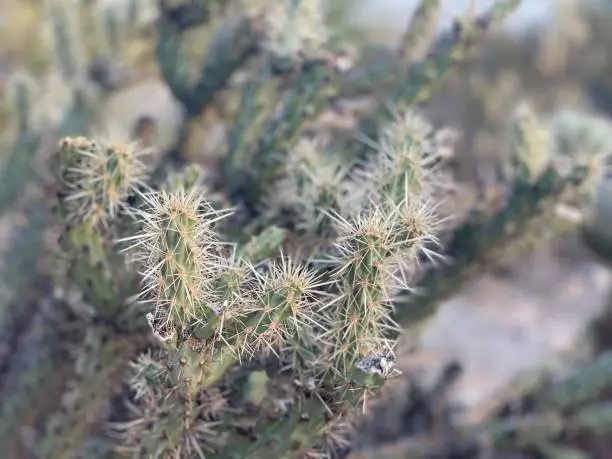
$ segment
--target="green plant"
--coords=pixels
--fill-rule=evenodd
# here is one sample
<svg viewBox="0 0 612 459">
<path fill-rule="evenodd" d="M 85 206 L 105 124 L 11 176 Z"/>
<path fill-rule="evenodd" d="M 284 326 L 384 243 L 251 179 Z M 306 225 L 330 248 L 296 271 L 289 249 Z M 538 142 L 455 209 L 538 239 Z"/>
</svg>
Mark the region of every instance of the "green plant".
<svg viewBox="0 0 612 459">
<path fill-rule="evenodd" d="M 224 93 L 235 105 L 218 169 L 222 184 L 209 180 L 198 165 L 171 171 L 163 160 L 147 162 L 141 145 L 102 140 L 88 130 L 96 107 L 74 82 L 76 128 L 53 130 L 52 138 L 60 143 L 52 162 L 56 197 L 53 228 L 60 236 L 52 255 L 52 282 L 56 292 L 45 297 L 53 311 L 29 325 L 43 329 L 14 352 L 2 383 L 0 439 L 8 445 L 26 439 L 34 456 L 47 458 L 104 457 L 117 453 L 135 457 L 338 457 L 350 452 L 352 429 L 386 380 L 395 374 L 396 343 L 406 319 L 414 320 L 465 277 L 509 244 L 540 240 L 542 218 L 550 219 L 552 234 L 567 229 L 555 212 L 555 204 L 589 190 L 605 153 L 571 131 L 593 120 L 559 114 L 547 125 L 524 106 L 517 112 L 508 176 L 509 194 L 495 209 L 479 209 L 452 221 L 442 200 L 452 199 L 443 182 L 447 179 L 441 134 L 418 113 L 418 105 L 428 99 L 487 28 L 503 19 L 521 2 L 500 0 L 483 17 L 461 22 L 421 61 L 409 49 L 415 38 L 407 32 L 398 51 L 397 78 L 390 79 L 388 68 L 356 73 L 352 56 L 329 36 L 319 2 L 303 0 L 282 2 L 160 1 L 156 24 L 159 71 L 192 123 Z M 358 119 L 358 129 L 371 138 L 362 143 L 312 127 L 351 87 L 374 94 L 374 109 Z M 186 57 L 190 33 L 206 27 L 212 37 L 204 61 L 196 65 Z M 431 27 L 437 3 L 424 1 L 414 20 L 416 30 Z M 112 400 L 130 361 L 128 413 Z M 25 182 L 24 156 L 6 164 L 6 175 Z M 76 82 L 71 59 L 57 55 L 67 79 Z M 24 132 L 28 107 L 22 96 L 15 105 Z M 58 396 L 39 407 L 43 389 Z M 428 288 L 424 297 L 410 291 L 415 286 Z M 33 362 L 23 369 L 17 357 Z M 110 433 L 103 429 L 110 418 Z"/>
</svg>

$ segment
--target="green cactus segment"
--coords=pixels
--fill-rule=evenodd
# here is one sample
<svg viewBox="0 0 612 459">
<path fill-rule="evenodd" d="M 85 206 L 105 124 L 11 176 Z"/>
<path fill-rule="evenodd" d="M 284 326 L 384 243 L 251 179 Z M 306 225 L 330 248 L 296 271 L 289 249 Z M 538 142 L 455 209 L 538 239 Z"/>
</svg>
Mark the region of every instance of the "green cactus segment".
<svg viewBox="0 0 612 459">
<path fill-rule="evenodd" d="M 202 347 L 192 345 L 194 339 L 190 342 L 186 342 L 180 343 L 176 349 L 169 348 L 168 353 L 168 357 L 169 379 L 173 385 L 183 387 L 186 397 L 193 398 L 202 385 L 205 373 L 205 367 L 209 362 L 202 354 Z"/>
<path fill-rule="evenodd" d="M 513 123 L 514 138 L 513 147 L 514 151 L 512 156 L 514 164 L 514 171 L 518 176 L 518 180 L 529 183 L 535 183 L 546 169 L 550 167 L 553 156 L 553 136 L 549 129 L 538 120 L 537 116 L 529 106 L 525 104 L 521 104 L 516 111 Z"/>
<path fill-rule="evenodd" d="M 8 157 L 3 165 L 0 174 L 1 185 L 0 188 L 0 215 L 4 214 L 10 210 L 22 192 L 26 184 L 33 175 L 32 162 L 36 154 L 39 150 L 40 142 L 40 135 L 34 131 L 25 130 L 18 138 L 8 153 Z"/>
<path fill-rule="evenodd" d="M 320 288 L 324 285 L 314 271 L 294 264 L 289 260 L 284 259 L 270 267 L 270 274 L 264 276 L 254 271 L 246 286 L 250 287 L 248 296 L 234 301 L 228 310 L 232 319 L 224 329 L 219 331 L 218 341 L 229 344 L 220 351 L 208 368 L 204 386 L 209 387 L 220 380 L 231 368 L 233 364 L 243 359 L 249 360 L 259 354 L 275 353 L 288 347 L 302 351 L 300 359 L 312 358 L 311 351 L 314 337 L 311 332 L 320 326 L 321 297 L 323 293 Z"/>
<path fill-rule="evenodd" d="M 120 225 L 119 213 L 124 211 L 127 200 L 142 184 L 146 171 L 139 159 L 139 153 L 131 148 L 113 147 L 88 141 L 83 138 L 66 138 L 60 142 L 59 156 L 60 200 L 58 207 L 59 216 L 70 222 L 60 240 L 62 253 L 60 258 L 69 279 L 76 282 L 99 315 L 106 318 L 116 318 L 124 309 L 127 302 L 137 291 L 137 276 L 126 266 L 124 258 L 113 248 L 112 239 Z"/>
<path fill-rule="evenodd" d="M 122 242 L 132 244 L 124 250 L 136 250 L 140 261 L 145 268 L 143 275 L 145 286 L 143 299 L 152 301 L 155 306 L 155 319 L 171 330 L 176 329 L 181 335 L 200 320 L 216 315 L 210 304 L 215 301 L 212 289 L 220 268 L 222 249 L 213 225 L 227 213 L 215 211 L 209 203 L 204 201 L 197 190 L 180 190 L 171 194 L 167 192 L 151 193 L 143 196 L 144 205 L 138 212 L 142 226 L 140 233 L 135 236 L 124 238 Z"/>
<path fill-rule="evenodd" d="M 62 253 L 58 255 L 58 260 L 64 267 L 60 275 L 76 283 L 82 291 L 86 300 L 93 306 L 99 316 L 109 319 L 117 318 L 125 309 L 129 298 L 135 295 L 138 291 L 138 276 L 126 268 L 124 258 L 113 250 L 111 241 L 101 235 L 98 229 L 93 227 L 87 222 L 68 228 L 61 239 Z M 57 281 L 63 283 L 62 278 Z"/>
<path fill-rule="evenodd" d="M 32 308 L 23 303 L 23 293 L 30 287 L 30 283 L 40 271 L 38 264 L 38 256 L 44 244 L 43 236 L 49 220 L 49 214 L 44 203 L 36 202 L 29 202 L 25 209 L 26 225 L 15 225 L 11 235 L 4 263 L 0 270 L 0 336 L 0 342 L 9 342 L 18 332 L 12 325 L 30 315 Z"/>
<path fill-rule="evenodd" d="M 158 24 L 156 54 L 162 75 L 177 99 L 182 103 L 189 117 L 197 117 L 213 99 L 214 94 L 224 87 L 236 70 L 240 67 L 258 50 L 259 34 L 255 24 L 249 19 L 245 19 L 230 30 L 222 29 L 214 40 L 209 50 L 198 79 L 193 84 L 185 73 L 183 53 L 181 51 L 183 33 L 189 29 L 205 24 L 210 19 L 212 2 L 192 2 L 172 8 L 162 1 L 162 16 Z"/>
<path fill-rule="evenodd" d="M 198 302 L 200 301 L 198 279 L 202 274 L 197 263 L 200 256 L 197 247 L 197 223 L 196 218 L 182 212 L 177 208 L 169 210 L 166 227 L 164 231 L 163 238 L 160 242 L 163 259 L 159 262 L 164 264 L 159 269 L 160 277 L 166 281 L 165 301 L 174 302 L 179 306 L 175 308 L 170 307 L 172 312 L 172 320 L 179 324 L 184 324 L 191 318 L 196 317 L 200 312 Z"/>
<path fill-rule="evenodd" d="M 332 318 L 328 338 L 334 341 L 330 360 L 335 368 L 341 368 L 340 374 L 348 373 L 360 358 L 370 354 L 385 355 L 392 349 L 398 328 L 393 318 L 392 298 L 396 289 L 408 287 L 394 275 L 401 259 L 412 259 L 418 249 L 430 236 L 429 228 L 419 224 L 419 209 L 406 200 L 397 204 L 386 201 L 376 205 L 369 213 L 350 222 L 339 220 L 339 237 L 335 245 L 339 254 L 334 261 L 336 267 L 333 275 L 338 285 L 339 293 L 339 304 L 328 316 Z"/>
<path fill-rule="evenodd" d="M 414 12 L 410 24 L 402 38 L 399 48 L 399 60 L 403 68 L 406 69 L 415 61 L 415 56 L 419 51 L 422 53 L 427 51 L 431 44 L 435 39 L 435 32 L 438 18 L 442 5 L 442 0 L 422 0 Z"/>
<path fill-rule="evenodd" d="M 85 52 L 83 46 L 82 33 L 80 29 L 80 23 L 77 16 L 79 11 L 75 6 L 64 0 L 58 1 L 46 0 L 47 14 L 52 27 L 53 47 L 53 51 L 55 55 L 55 60 L 62 75 L 65 80 L 75 83 L 84 76 L 85 66 Z"/>
<path fill-rule="evenodd" d="M 457 23 L 453 34 L 446 44 L 441 42 L 434 56 L 411 68 L 407 84 L 398 85 L 395 90 L 391 92 L 390 97 L 397 105 L 405 105 L 410 106 L 424 102 L 430 99 L 434 92 L 440 88 L 456 65 L 468 57 L 468 52 L 476 41 L 482 38 L 491 26 L 499 24 L 515 11 L 520 5 L 523 0 L 498 0 L 485 15 L 468 24 Z"/>
<path fill-rule="evenodd" d="M 253 79 L 247 82 L 242 90 L 237 112 L 232 125 L 227 134 L 227 151 L 221 166 L 226 182 L 232 184 L 239 180 L 244 173 L 245 164 L 249 164 L 251 151 L 249 150 L 259 137 L 265 119 L 270 116 L 278 99 L 278 83 L 268 61 L 262 63 L 258 73 Z"/>
<path fill-rule="evenodd" d="M 577 371 L 555 384 L 540 395 L 538 403 L 549 409 L 553 408 L 566 410 L 574 408 L 579 405 L 593 401 L 598 397 L 606 390 L 612 387 L 612 352 L 605 352 L 592 361 L 580 366 Z"/>
<path fill-rule="evenodd" d="M 348 79 L 341 89 L 341 93 L 346 96 L 354 96 L 365 95 L 380 91 L 384 89 L 388 90 L 397 80 L 397 75 L 406 73 L 412 65 L 417 64 L 424 59 L 436 39 L 438 24 L 438 18 L 441 7 L 441 0 L 421 0 L 419 4 L 414 10 L 410 23 L 393 53 L 387 58 L 377 58 L 376 66 L 368 62 L 363 63 L 358 62 L 356 66 L 359 70 L 355 75 Z M 364 67 L 361 71 L 362 63 Z"/>
<path fill-rule="evenodd" d="M 255 203 L 261 199 L 267 190 L 270 184 L 279 178 L 281 172 L 288 153 L 296 146 L 302 135 L 307 122 L 315 119 L 328 105 L 330 100 L 337 92 L 342 80 L 342 73 L 339 64 L 332 59 L 305 61 L 301 63 L 301 67 L 292 83 L 293 90 L 284 95 L 279 109 L 275 116 L 264 123 L 264 133 L 260 138 L 247 164 L 247 178 L 246 183 L 232 183 L 234 190 L 241 189 L 246 185 L 249 191 L 244 197 L 246 203 L 249 208 L 254 209 Z"/>
<path fill-rule="evenodd" d="M 208 457 L 208 453 L 220 443 L 227 440 L 219 418 L 220 413 L 227 411 L 227 403 L 223 394 L 216 388 L 194 390 L 197 385 L 188 375 L 189 365 L 184 354 L 176 360 L 172 351 L 164 365 L 156 358 L 144 355 L 134 364 L 134 375 L 130 382 L 135 391 L 138 404 L 130 407 L 136 421 L 110 425 L 121 444 L 119 451 L 124 453 L 156 458 L 173 457 Z M 178 381 L 176 377 L 178 371 L 187 371 Z"/>
<path fill-rule="evenodd" d="M 314 119 L 327 105 L 330 99 L 335 93 L 340 80 L 340 72 L 333 62 L 319 61 L 304 61 L 293 82 L 293 90 L 285 95 L 281 107 L 275 117 L 269 120 L 263 135 L 259 140 L 256 151 L 253 157 L 253 164 L 256 172 L 266 170 L 263 166 L 271 162 L 279 165 L 283 163 L 283 158 L 276 155 L 289 151 L 297 142 L 301 136 L 306 121 Z"/>
<path fill-rule="evenodd" d="M 61 162 L 59 174 L 60 183 L 61 209 L 68 220 L 78 222 L 87 221 L 94 225 L 107 226 L 111 219 L 115 218 L 131 194 L 144 185 L 143 181 L 147 176 L 147 171 L 140 158 L 145 152 L 130 146 L 110 145 L 101 144 L 80 138 L 64 138 L 60 143 L 59 157 Z"/>
<path fill-rule="evenodd" d="M 32 163 L 40 147 L 41 134 L 38 130 L 33 116 L 35 99 L 38 88 L 33 78 L 26 73 L 13 78 L 8 89 L 8 97 L 11 104 L 13 118 L 17 128 L 17 137 L 13 145 L 10 149 L 4 161 L 0 175 L 0 215 L 4 214 L 11 209 L 12 205 L 18 198 L 33 175 Z"/>
<path fill-rule="evenodd" d="M 33 105 L 35 101 L 35 94 L 37 87 L 35 81 L 31 76 L 26 74 L 22 75 L 18 75 L 14 80 L 12 89 L 11 87 L 11 104 L 14 110 L 19 134 L 22 134 L 32 129 L 33 119 L 32 120 Z"/>
<path fill-rule="evenodd" d="M 417 286 L 427 293 L 421 297 L 415 295 L 397 302 L 396 307 L 400 317 L 431 313 L 430 309 L 439 301 L 455 291 L 464 280 L 482 269 L 487 261 L 491 261 L 492 249 L 496 247 L 503 247 L 506 253 L 512 252 L 513 243 L 518 243 L 522 240 L 533 235 L 525 231 L 526 225 L 531 221 L 539 221 L 542 225 L 532 225 L 531 231 L 547 230 L 554 220 L 554 207 L 562 193 L 578 188 L 587 180 L 588 172 L 585 167 L 576 167 L 570 176 L 561 176 L 557 170 L 550 168 L 543 173 L 534 185 L 521 181 L 514 184 L 510 191 L 510 197 L 497 212 L 482 219 L 472 219 L 454 230 L 449 242 L 443 252 L 451 259 L 450 263 L 430 269 Z"/>
<path fill-rule="evenodd" d="M 325 406 L 316 399 L 309 399 L 299 395 L 295 400 L 290 401 L 295 405 L 283 415 L 276 414 L 282 419 L 271 419 L 265 422 L 255 423 L 256 428 L 251 435 L 234 435 L 231 442 L 218 453 L 210 457 L 220 459 L 224 457 L 235 459 L 249 457 L 263 459 L 271 456 L 288 459 L 293 458 L 297 459 L 303 457 L 305 453 L 310 452 L 315 446 L 317 438 L 321 438 L 327 424 Z M 270 403 L 269 397 L 264 397 L 263 403 Z M 242 420 L 245 424 L 248 418 Z"/>
<path fill-rule="evenodd" d="M 278 254 L 285 240 L 287 232 L 286 230 L 277 226 L 270 226 L 258 234 L 250 238 L 250 240 L 239 249 L 238 256 L 248 261 L 254 265 L 273 257 Z"/>
<path fill-rule="evenodd" d="M 571 418 L 570 422 L 573 428 L 595 434 L 603 435 L 609 432 L 609 430 L 612 425 L 612 403 L 608 402 L 604 402 L 600 403 L 594 403 L 580 408 L 580 410 Z"/>
</svg>

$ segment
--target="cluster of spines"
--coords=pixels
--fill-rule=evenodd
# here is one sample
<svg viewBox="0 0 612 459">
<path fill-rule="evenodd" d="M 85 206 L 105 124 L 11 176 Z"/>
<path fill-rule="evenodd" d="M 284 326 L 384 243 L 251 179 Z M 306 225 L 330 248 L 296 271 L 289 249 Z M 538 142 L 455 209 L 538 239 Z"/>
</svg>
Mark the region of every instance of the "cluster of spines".
<svg viewBox="0 0 612 459">
<path fill-rule="evenodd" d="M 143 292 L 143 297 L 150 296 L 155 305 L 156 320 L 161 320 L 162 326 L 181 331 L 185 330 L 190 322 L 208 317 L 213 313 L 209 306 L 215 301 L 211 295 L 211 285 L 215 278 L 220 264 L 219 259 L 222 254 L 219 240 L 213 229 L 214 223 L 224 215 L 205 202 L 196 190 L 187 191 L 180 189 L 172 193 L 164 191 L 144 194 L 142 207 L 136 211 L 142 226 L 139 234 L 122 240 L 132 244 L 125 250 L 138 249 L 138 254 L 135 260 L 147 268 L 142 277 L 146 285 Z"/>
<path fill-rule="evenodd" d="M 190 337 L 174 340 L 175 349 L 167 348 L 170 361 L 172 387 L 188 388 L 182 395 L 191 401 L 200 391 L 218 387 L 231 373 L 237 364 L 272 356 L 286 362 L 297 374 L 310 375 L 316 391 L 332 387 L 332 398 L 321 402 L 323 412 L 329 409 L 341 416 L 345 412 L 334 403 L 358 407 L 378 384 L 372 375 L 388 376 L 393 368 L 393 349 L 399 326 L 393 320 L 393 300 L 396 289 L 408 289 L 408 282 L 402 276 L 403 264 L 423 253 L 433 256 L 432 245 L 436 243 L 435 229 L 439 221 L 433 208 L 428 205 L 429 194 L 435 186 L 436 147 L 430 126 L 414 114 L 401 115 L 382 137 L 380 149 L 385 149 L 380 161 L 365 175 L 371 185 L 363 198 L 361 212 L 345 217 L 337 212 L 330 212 L 334 242 L 330 256 L 319 265 L 327 267 L 321 272 L 304 267 L 284 256 L 257 267 L 242 257 L 216 255 L 212 263 L 215 267 L 208 298 L 211 314 L 205 317 L 194 315 Z M 529 182 L 543 173 L 539 161 L 534 161 L 527 155 L 541 153 L 533 150 L 533 142 L 524 142 L 531 125 L 521 120 L 530 119 L 524 112 L 517 126 L 521 133 L 519 145 L 527 145 L 527 150 L 514 152 L 520 165 L 526 167 L 520 179 Z M 178 438 L 183 446 L 193 431 L 187 428 L 197 420 L 193 417 L 183 418 Z M 409 160 L 410 167 L 393 167 Z M 148 247 L 147 253 L 159 252 L 159 248 Z M 166 244 L 160 248 L 167 251 L 170 246 Z M 219 413 L 220 419 L 228 413 Z"/>
<path fill-rule="evenodd" d="M 355 187 L 349 187 L 346 180 L 349 168 L 343 165 L 335 158 L 323 158 L 317 141 L 303 138 L 290 153 L 284 168 L 283 175 L 264 199 L 265 211 L 266 218 L 272 221 L 282 221 L 284 215 L 289 214 L 295 232 L 300 234 L 304 238 L 311 237 L 320 242 L 331 235 L 333 225 L 329 216 L 329 212 L 339 212 L 344 213 L 349 211 L 350 205 L 347 195 L 354 199 Z"/>
<path fill-rule="evenodd" d="M 428 176 L 425 169 L 412 164 L 417 187 L 389 172 L 372 175 L 371 191 L 363 197 L 361 211 L 346 218 L 338 212 L 327 211 L 332 243 L 330 255 L 313 264 L 280 254 L 263 263 L 248 258 L 248 250 L 229 249 L 221 244 L 214 225 L 228 213 L 213 208 L 196 189 L 153 192 L 144 196 L 144 205 L 134 212 L 141 227 L 139 234 L 122 241 L 138 251 L 145 281 L 142 299 L 154 301 L 154 315 L 150 322 L 156 334 L 164 343 L 167 367 L 163 379 L 191 403 L 201 391 L 219 387 L 237 365 L 268 357 L 281 361 L 295 374 L 308 375 L 315 384 L 311 390 L 331 389 L 332 400 L 320 401 L 321 411 L 332 410 L 338 416 L 346 416 L 343 406 L 361 407 L 371 390 L 378 385 L 377 376 L 390 376 L 394 363 L 394 342 L 400 327 L 394 322 L 392 301 L 396 290 L 409 287 L 401 275 L 402 264 L 413 259 L 434 238 L 435 216 L 423 202 Z M 389 143 L 386 147 L 400 155 L 407 151 L 406 142 L 415 142 L 430 131 L 410 130 L 405 118 L 398 117 L 396 141 L 403 149 Z M 190 415 L 173 427 L 180 448 L 197 441 L 194 430 L 188 427 L 203 421 L 190 411 Z M 426 159 L 420 157 L 436 154 L 419 144 L 411 154 L 419 164 Z M 388 192 L 388 180 L 397 181 L 394 192 L 403 186 L 402 194 Z M 141 377 L 135 388 L 140 395 L 148 392 Z M 387 159 L 380 167 L 388 166 L 392 152 L 387 150 Z M 405 169 L 397 169 L 397 173 L 406 174 Z"/>
<path fill-rule="evenodd" d="M 148 175 L 147 170 L 140 158 L 147 152 L 134 146 L 116 144 L 112 145 L 90 141 L 83 137 L 67 138 L 60 141 L 60 159 L 61 163 L 60 180 L 60 194 L 65 215 L 68 221 L 81 223 L 87 221 L 94 226 L 105 226 L 116 218 L 130 196 L 145 185 L 145 180 Z"/>
</svg>

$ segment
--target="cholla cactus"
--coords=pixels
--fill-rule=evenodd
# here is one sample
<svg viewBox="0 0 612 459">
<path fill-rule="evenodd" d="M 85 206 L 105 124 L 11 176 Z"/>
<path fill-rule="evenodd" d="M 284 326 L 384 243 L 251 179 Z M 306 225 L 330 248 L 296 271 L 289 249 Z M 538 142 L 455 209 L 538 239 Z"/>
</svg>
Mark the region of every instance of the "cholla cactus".
<svg viewBox="0 0 612 459">
<path fill-rule="evenodd" d="M 165 351 L 159 356 L 165 365 L 145 359 L 157 376 L 147 381 L 139 376 L 132 380 L 135 392 L 149 397 L 140 403 L 138 424 L 116 425 L 128 450 L 154 455 L 204 454 L 207 448 L 221 458 L 230 453 L 262 457 L 267 453 L 260 442 L 231 442 L 211 429 L 247 422 L 249 416 L 241 410 L 234 412 L 226 407 L 239 405 L 250 385 L 242 387 L 243 370 L 251 382 L 258 373 L 247 369 L 252 365 L 271 364 L 279 367 L 274 382 L 289 381 L 289 393 L 280 398 L 273 387 L 262 389 L 278 400 L 267 407 L 265 394 L 253 411 L 254 423 L 264 422 L 264 416 L 284 416 L 295 410 L 304 410 L 287 427 L 301 437 L 293 446 L 279 438 L 279 448 L 322 457 L 345 445 L 334 426 L 345 425 L 351 409 L 363 409 L 375 388 L 394 373 L 394 348 L 400 328 L 393 318 L 395 292 L 409 287 L 401 272 L 404 265 L 432 249 L 427 245 L 435 239 L 436 215 L 426 206 L 427 183 L 431 178 L 426 165 L 410 174 L 423 187 L 414 191 L 412 182 L 405 180 L 406 168 L 396 168 L 396 174 L 367 174 L 368 190 L 360 201 L 360 210 L 346 215 L 339 210 L 329 211 L 330 251 L 313 264 L 307 256 L 268 253 L 273 259 L 253 258 L 252 242 L 242 250 L 221 244 L 217 226 L 225 213 L 215 210 L 196 189 L 154 192 L 144 195 L 141 205 L 134 213 L 141 231 L 121 241 L 128 251 L 137 249 L 145 283 L 142 298 L 154 301 L 148 322 Z M 413 142 L 430 135 L 430 128 L 409 130 L 401 116 L 388 130 L 402 133 L 404 145 L 396 134 L 399 149 L 387 144 L 387 158 L 380 167 L 387 165 L 393 153 L 401 157 L 409 148 L 418 166 L 430 152 Z M 208 410 L 207 398 L 211 391 L 226 394 L 205 419 L 198 409 Z M 322 428 L 334 441 L 298 433 Z M 158 417 L 172 405 L 177 417 Z M 155 429 L 140 430 L 145 421 Z M 137 375 L 146 371 L 138 366 Z M 394 184 L 389 194 L 389 180 Z"/>
<path fill-rule="evenodd" d="M 321 458 L 343 457 L 350 451 L 353 429 L 386 380 L 400 373 L 395 366 L 401 323 L 415 297 L 430 305 L 498 246 L 538 234 L 531 226 L 559 200 L 579 194 L 593 177 L 590 151 L 561 165 L 557 155 L 564 136 L 544 125 L 525 107 L 517 112 L 508 198 L 488 218 L 472 214 L 451 226 L 439 202 L 449 192 L 442 179 L 445 166 L 439 132 L 420 115 L 415 104 L 425 100 L 485 29 L 519 5 L 517 0 L 500 0 L 480 21 L 462 24 L 423 61 L 401 48 L 398 80 L 372 72 L 381 84 L 374 97 L 374 112 L 356 122 L 369 138 L 357 146 L 347 135 L 314 135 L 311 122 L 333 110 L 350 79 L 351 62 L 346 53 L 327 50 L 329 36 L 320 2 L 306 0 L 236 5 L 237 20 L 216 30 L 197 76 L 187 67 L 182 43 L 189 31 L 222 22 L 228 2 L 159 2 L 156 49 L 162 75 L 192 124 L 226 91 L 238 101 L 219 165 L 221 185 L 193 165 L 181 172 L 154 173 L 142 163 L 142 148 L 69 136 L 61 141 L 56 155 L 57 219 L 62 225 L 54 283 L 74 324 L 74 362 L 66 362 L 69 383 L 56 382 L 63 404 L 51 406 L 51 414 L 31 424 L 46 426 L 34 435 L 40 457 L 83 457 L 90 453 L 85 440 L 94 433 L 98 414 L 124 379 L 123 368 L 134 358 L 129 376 L 128 413 L 113 411 L 110 438 L 119 453 L 146 458 L 308 457 Z M 11 372 L 8 412 L 15 419 L 27 418 L 24 408 L 31 396 L 18 382 L 41 388 L 52 366 L 34 372 Z M 96 109 L 75 83 L 72 119 Z M 68 78 L 84 73 L 82 62 L 58 57 Z M 26 102 L 19 106 L 21 141 L 32 127 Z M 414 22 L 428 28 L 439 2 L 429 9 L 422 5 Z M 15 425 L 1 422 L 3 439 L 14 437 Z M 413 288 L 424 287 L 426 296 L 415 296 Z M 407 33 L 403 47 L 415 42 Z M 389 111 L 388 98 L 397 106 Z"/>
<path fill-rule="evenodd" d="M 76 279 L 87 298 L 100 315 L 115 315 L 135 292 L 130 290 L 134 288 L 134 277 L 121 268 L 124 263 L 112 247 L 112 240 L 121 231 L 126 212 L 126 204 L 144 184 L 148 172 L 140 159 L 146 152 L 133 146 L 104 144 L 81 138 L 65 138 L 61 140 L 58 157 L 60 163 L 59 178 L 60 189 L 58 193 L 61 199 L 58 209 L 59 215 L 68 225 L 60 240 L 62 252 L 60 256 L 68 273 Z"/>
<path fill-rule="evenodd" d="M 134 390 L 149 397 L 137 407 L 141 420 L 115 426 L 123 434 L 128 450 L 155 456 L 200 455 L 204 457 L 226 457 L 233 454 L 259 458 L 270 454 L 260 439 L 248 438 L 232 441 L 220 434 L 231 425 L 250 424 L 255 430 L 282 428 L 289 437 L 275 437 L 277 453 L 291 457 L 332 457 L 346 446 L 332 426 L 345 425 L 352 410 L 367 410 L 368 402 L 383 381 L 396 373 L 394 368 L 396 341 L 400 331 L 395 307 L 397 291 L 408 291 L 412 285 L 403 268 L 419 263 L 423 256 L 434 259 L 440 220 L 429 200 L 436 177 L 435 146 L 432 129 L 415 115 L 399 117 L 385 132 L 381 144 L 386 156 L 356 181 L 369 184 L 358 213 L 343 215 L 340 211 L 330 212 L 333 243 L 315 260 L 281 253 L 259 266 L 233 249 L 225 252 L 219 242 L 221 236 L 213 228 L 222 215 L 191 191 L 179 190 L 173 195 L 158 191 L 145 199 L 153 210 L 136 212 L 142 228 L 134 240 L 143 240 L 141 262 L 145 267 L 146 291 L 162 295 L 151 324 L 164 349 L 158 358 L 166 364 L 145 360 L 156 377 L 133 379 Z M 513 175 L 517 184 L 542 194 L 529 204 L 545 203 L 544 196 L 585 185 L 587 176 L 560 175 L 551 167 L 530 166 L 529 155 L 541 153 L 528 143 L 525 151 L 515 150 L 515 169 L 527 172 Z M 326 432 L 337 437 L 331 443 L 313 432 Z M 537 191 L 543 181 L 554 178 L 556 185 Z M 577 160 L 572 167 L 575 173 L 582 163 Z M 153 374 L 138 366 L 138 374 Z M 160 414 L 172 408 L 174 417 Z M 411 160 L 405 167 L 397 166 L 405 159 Z M 146 445 L 136 439 L 146 437 Z M 263 376 L 260 368 L 269 368 Z"/>
<path fill-rule="evenodd" d="M 143 195 L 144 207 L 139 212 L 143 228 L 140 234 L 129 237 L 124 241 L 134 241 L 131 247 L 138 248 L 137 260 L 145 261 L 146 270 L 143 275 L 147 286 L 144 291 L 144 296 L 150 293 L 155 306 L 155 322 L 171 330 L 175 329 L 181 334 L 185 333 L 189 322 L 210 316 L 214 311 L 207 309 L 207 304 L 213 303 L 214 298 L 209 297 L 221 254 L 218 238 L 211 227 L 222 214 L 216 211 L 195 192 L 180 189 L 172 193 L 163 192 Z M 209 208 L 201 214 L 203 207 Z"/>
</svg>

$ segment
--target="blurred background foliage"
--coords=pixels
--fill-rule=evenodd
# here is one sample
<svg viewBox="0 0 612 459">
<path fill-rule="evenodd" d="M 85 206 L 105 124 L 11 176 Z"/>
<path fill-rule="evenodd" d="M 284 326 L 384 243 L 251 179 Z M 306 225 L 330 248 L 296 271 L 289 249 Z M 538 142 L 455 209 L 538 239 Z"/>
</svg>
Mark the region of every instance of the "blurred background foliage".
<svg viewBox="0 0 612 459">
<path fill-rule="evenodd" d="M 612 108 L 612 85 L 610 78 L 612 32 L 609 26 L 612 11 L 605 0 L 594 2 L 557 1 L 557 13 L 544 23 L 537 22 L 519 33 L 499 33 L 491 35 L 479 46 L 426 108 L 429 118 L 437 125 L 452 125 L 460 131 L 461 137 L 457 167 L 460 178 L 486 180 L 500 164 L 499 157 L 507 153 L 501 148 L 500 135 L 506 135 L 508 115 L 519 99 L 528 99 L 540 112 L 549 112 L 556 107 L 563 106 L 591 109 L 607 114 Z M 124 89 L 109 101 L 109 118 L 121 115 L 129 118 L 133 110 L 144 111 L 125 102 L 127 96 L 137 99 L 147 91 L 151 98 L 163 97 L 156 83 L 159 79 L 157 65 L 154 58 L 153 17 L 142 16 L 134 28 L 120 28 L 122 37 L 107 37 L 93 1 L 83 1 L 79 11 L 82 29 L 88 31 L 82 36 L 85 53 L 90 61 L 112 59 L 112 64 L 105 63 L 110 81 Z M 35 77 L 48 81 L 55 91 L 41 91 L 44 96 L 37 105 L 57 105 L 57 100 L 62 98 L 62 87 L 56 80 L 49 26 L 42 0 L 4 0 L 2 7 L 2 20 L 0 24 L 0 80 L 6 83 L 12 73 L 24 68 Z M 350 38 L 357 54 L 362 56 L 363 65 L 371 65 L 392 57 L 389 41 L 398 34 L 398 30 L 385 29 L 385 24 L 364 24 L 362 19 L 356 22 L 350 12 L 363 6 L 364 0 L 336 0 L 329 9 L 329 16 L 337 34 Z M 220 97 L 218 102 L 193 122 L 181 155 L 202 160 L 216 151 L 210 138 L 219 138 L 224 119 L 235 105 Z M 202 36 L 204 30 L 196 29 L 188 41 L 187 51 L 195 57 L 203 55 L 212 36 Z M 174 121 L 171 129 L 167 129 L 162 145 L 171 144 L 180 123 Z M 10 103 L 0 98 L 0 119 L 6 127 Z M 3 137 L 9 136 L 8 129 L 3 129 Z M 164 116 L 159 113 L 149 113 L 154 117 Z M 132 128 L 139 123 L 136 115 Z M 207 142 L 201 142 L 205 132 Z M 143 86 L 141 91 L 133 86 Z M 106 0 L 98 4 L 114 2 Z"/>
</svg>

